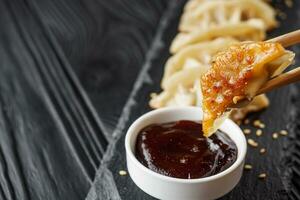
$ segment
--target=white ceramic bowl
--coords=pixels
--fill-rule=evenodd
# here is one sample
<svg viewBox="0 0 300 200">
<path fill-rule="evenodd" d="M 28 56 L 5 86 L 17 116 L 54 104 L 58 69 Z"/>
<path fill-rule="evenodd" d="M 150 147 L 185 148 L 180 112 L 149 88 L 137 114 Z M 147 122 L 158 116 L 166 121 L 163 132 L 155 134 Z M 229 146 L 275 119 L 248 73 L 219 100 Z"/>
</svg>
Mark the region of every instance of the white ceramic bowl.
<svg viewBox="0 0 300 200">
<path fill-rule="evenodd" d="M 242 131 L 235 123 L 228 119 L 222 125 L 220 129 L 226 133 L 235 143 L 238 149 L 238 154 L 236 162 L 227 169 L 215 175 L 208 177 L 196 179 L 182 179 L 165 176 L 157 173 L 147 168 L 138 161 L 135 156 L 135 148 L 136 138 L 140 130 L 148 125 L 155 123 L 159 123 L 170 122 L 180 120 L 202 120 L 203 115 L 200 108 L 192 107 L 181 107 L 177 108 L 166 108 L 155 110 L 145 114 L 136 120 L 130 127 L 126 135 L 125 142 L 127 166 L 130 176 L 137 186 L 150 195 L 159 199 L 168 200 L 200 200 L 215 199 L 224 195 L 233 189 L 239 181 L 242 175 L 247 146 L 245 137 Z"/>
</svg>

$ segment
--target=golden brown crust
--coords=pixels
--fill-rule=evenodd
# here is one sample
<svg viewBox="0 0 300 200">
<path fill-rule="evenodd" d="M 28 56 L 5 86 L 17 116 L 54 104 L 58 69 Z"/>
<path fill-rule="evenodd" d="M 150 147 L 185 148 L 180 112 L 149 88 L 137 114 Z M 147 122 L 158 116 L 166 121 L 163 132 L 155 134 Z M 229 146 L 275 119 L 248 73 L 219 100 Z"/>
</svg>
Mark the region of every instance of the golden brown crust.
<svg viewBox="0 0 300 200">
<path fill-rule="evenodd" d="M 248 89 L 249 82 L 253 81 L 255 77 L 262 76 L 269 77 L 268 69 L 263 68 L 265 64 L 283 55 L 285 51 L 283 47 L 278 43 L 260 42 L 247 42 L 234 45 L 227 50 L 219 53 L 216 55 L 211 68 L 201 79 L 201 83 L 203 98 L 203 109 L 204 113 L 203 130 L 206 135 L 209 135 L 216 119 L 222 116 L 228 107 L 237 100 L 247 97 L 249 97 Z"/>
</svg>

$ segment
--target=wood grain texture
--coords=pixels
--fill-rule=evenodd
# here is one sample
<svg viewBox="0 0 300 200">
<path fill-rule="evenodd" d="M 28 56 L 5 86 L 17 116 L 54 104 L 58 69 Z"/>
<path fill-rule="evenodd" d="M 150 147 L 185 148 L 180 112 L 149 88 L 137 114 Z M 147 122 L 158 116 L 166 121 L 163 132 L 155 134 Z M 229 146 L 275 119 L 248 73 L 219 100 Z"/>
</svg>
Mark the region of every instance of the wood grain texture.
<svg viewBox="0 0 300 200">
<path fill-rule="evenodd" d="M 108 144 L 113 138 L 112 131 L 130 91 L 156 30 L 156 26 L 166 5 L 166 1 L 154 1 L 150 3 L 138 1 L 98 1 L 94 0 L 82 1 L 78 0 L 74 1 L 66 0 L 57 1 L 35 0 L 0 0 L 0 24 L 1 28 L 0 37 L 0 76 L 0 200 L 28 199 L 32 200 L 39 199 L 85 199 Z M 110 186 L 115 184 L 112 180 L 108 174 L 105 178 Z M 122 85 L 116 85 L 116 78 Z"/>
<path fill-rule="evenodd" d="M 1 114 L 0 149 L 1 199 L 81 199 L 85 197 L 105 149 L 108 141 L 105 136 L 97 133 L 101 132 L 101 125 L 93 120 L 91 109 L 84 96 L 84 92 L 73 79 L 69 64 L 61 50 L 53 38 L 32 10 L 30 2 L 14 1 L 1 1 L 1 38 L 1 75 L 0 94 Z"/>
<path fill-rule="evenodd" d="M 124 141 L 124 134 L 131 123 L 139 116 L 148 111 L 149 94 L 154 91 L 159 91 L 159 84 L 163 70 L 163 66 L 169 56 L 168 50 L 170 43 L 176 34 L 178 22 L 185 0 L 153 0 L 149 1 L 133 0 L 17 0 L 0 0 L 0 122 L 0 200 L 35 200 L 44 199 L 48 200 L 83 199 L 91 200 L 126 199 L 153 199 L 134 185 L 129 176 L 119 176 L 118 171 L 126 168 Z M 256 150 L 250 150 L 246 160 L 256 165 L 255 169 L 245 174 L 239 186 L 222 199 L 299 199 L 300 135 L 299 114 L 300 85 L 274 91 L 270 96 L 272 100 L 272 107 L 259 115 L 267 125 L 265 132 L 266 137 L 258 138 L 259 142 L 268 148 L 268 153 L 264 156 L 259 156 Z M 298 1 L 294 1 L 294 8 L 286 8 L 280 0 L 274 4 L 285 10 L 287 18 L 276 31 L 271 32 L 270 37 L 298 28 L 300 21 L 299 9 L 300 5 Z M 283 128 L 289 129 L 291 135 L 274 142 L 267 133 Z M 265 182 L 257 180 L 257 172 L 268 171 L 269 178 Z M 293 48 L 299 54 L 300 48 Z"/>
<path fill-rule="evenodd" d="M 299 86 L 289 86 L 289 87 L 279 89 L 267 95 L 271 98 L 271 105 L 269 109 L 260 113 L 250 116 L 251 119 L 260 118 L 267 126 L 263 131 L 264 133 L 262 137 L 258 137 L 252 134 L 249 138 L 253 138 L 257 140 L 261 146 L 267 149 L 266 155 L 259 155 L 259 149 L 249 148 L 246 161 L 254 166 L 253 170 L 244 173 L 243 177 L 239 185 L 231 192 L 220 199 L 299 199 L 299 140 L 299 99 Z M 124 143 L 124 134 L 132 122 L 139 116 L 149 110 L 148 102 L 149 98 L 149 93 L 159 90 L 159 84 L 163 69 L 164 64 L 169 55 L 168 50 L 169 45 L 177 30 L 177 26 L 183 2 L 175 4 L 173 15 L 167 16 L 166 23 L 158 27 L 157 37 L 159 37 L 163 47 L 153 51 L 158 51 L 153 55 L 150 50 L 151 62 L 147 68 L 147 72 L 139 74 L 146 79 L 150 78 L 150 82 L 146 81 L 139 85 L 139 89 L 127 100 L 128 104 L 121 116 L 122 122 L 120 126 L 116 128 L 114 133 L 118 136 L 115 142 L 111 143 L 104 157 L 104 162 L 98 171 L 92 188 L 87 198 L 88 200 L 103 199 L 154 199 L 136 187 L 129 176 L 121 176 L 118 174 L 119 170 L 126 169 L 126 165 Z M 283 2 L 278 1 L 273 4 L 280 9 L 284 9 L 287 14 L 287 19 L 282 22 L 280 27 L 269 34 L 269 38 L 280 34 L 297 29 L 300 22 L 300 17 L 297 10 L 300 7 L 299 2 L 294 2 L 294 8 L 287 8 Z M 277 140 L 272 139 L 272 133 L 286 128 L 290 133 L 288 137 L 282 137 Z M 112 187 L 102 180 L 108 175 L 116 184 Z M 268 177 L 265 181 L 258 179 L 258 174 L 267 172 Z M 116 188 L 119 196 L 109 196 L 108 193 L 115 194 Z M 296 47 L 292 49 L 298 54 L 300 53 L 299 48 Z M 243 129 L 249 126 L 242 126 Z M 299 59 L 295 62 L 299 63 Z"/>
<path fill-rule="evenodd" d="M 112 132 L 117 122 L 123 107 L 130 92 L 151 43 L 161 16 L 165 10 L 166 4 L 166 0 L 155 0 L 150 2 L 137 0 L 123 1 L 113 0 L 109 1 L 101 0 L 76 1 L 70 0 L 62 1 L 34 1 L 33 6 L 42 20 L 55 36 L 63 51 L 82 84 L 88 94 L 100 117 L 104 121 L 107 132 Z"/>
</svg>

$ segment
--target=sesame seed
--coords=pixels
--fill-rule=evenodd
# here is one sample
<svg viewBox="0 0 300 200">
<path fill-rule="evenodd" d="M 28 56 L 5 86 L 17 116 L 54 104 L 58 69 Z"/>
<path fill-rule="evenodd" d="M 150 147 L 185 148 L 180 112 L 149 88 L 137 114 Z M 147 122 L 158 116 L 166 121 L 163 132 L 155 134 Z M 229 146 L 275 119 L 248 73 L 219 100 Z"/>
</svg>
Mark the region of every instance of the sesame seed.
<svg viewBox="0 0 300 200">
<path fill-rule="evenodd" d="M 259 120 L 254 120 L 253 125 L 254 127 L 259 128 L 265 128 L 265 124 L 263 123 Z"/>
<path fill-rule="evenodd" d="M 253 147 L 257 147 L 258 145 L 259 144 L 252 139 L 248 139 L 248 144 Z"/>
<path fill-rule="evenodd" d="M 152 98 L 154 98 L 158 95 L 155 93 L 151 93 L 150 96 Z"/>
<path fill-rule="evenodd" d="M 127 175 L 127 172 L 124 170 L 120 170 L 119 173 L 119 175 L 123 176 Z"/>
<path fill-rule="evenodd" d="M 272 134 L 272 138 L 275 139 L 277 139 L 279 135 L 278 136 L 278 132 L 277 134 L 276 132 Z"/>
<path fill-rule="evenodd" d="M 252 165 L 248 164 L 245 164 L 244 169 L 247 170 L 251 170 L 252 169 Z"/>
<path fill-rule="evenodd" d="M 239 100 L 240 100 L 244 98 L 245 97 L 239 96 L 234 96 L 232 100 L 235 105 Z"/>
<path fill-rule="evenodd" d="M 265 128 L 265 124 L 264 123 L 260 123 L 259 126 L 259 128 Z"/>
<path fill-rule="evenodd" d="M 244 122 L 245 126 L 246 125 L 250 123 L 250 120 L 249 119 L 245 119 Z"/>
<path fill-rule="evenodd" d="M 286 0 L 284 1 L 286 5 L 288 8 L 292 8 L 293 6 L 293 1 L 291 0 Z"/>
<path fill-rule="evenodd" d="M 265 148 L 261 148 L 260 150 L 260 154 L 264 154 L 266 151 L 266 149 Z"/>
<path fill-rule="evenodd" d="M 261 179 L 265 179 L 267 176 L 267 174 L 265 173 L 261 173 L 261 175 L 260 173 L 258 177 Z"/>
<path fill-rule="evenodd" d="M 282 130 L 278 133 L 280 133 L 280 135 L 284 136 L 288 135 L 288 132 L 286 130 Z"/>
<path fill-rule="evenodd" d="M 261 128 L 259 127 L 261 123 L 260 120 L 254 120 L 253 125 L 254 126 L 258 128 Z"/>
<path fill-rule="evenodd" d="M 261 136 L 263 132 L 261 131 L 263 130 L 260 129 L 256 130 L 256 134 L 257 136 Z"/>
<path fill-rule="evenodd" d="M 251 130 L 249 129 L 245 129 L 243 130 L 244 134 L 246 134 L 247 135 L 251 133 Z"/>
</svg>

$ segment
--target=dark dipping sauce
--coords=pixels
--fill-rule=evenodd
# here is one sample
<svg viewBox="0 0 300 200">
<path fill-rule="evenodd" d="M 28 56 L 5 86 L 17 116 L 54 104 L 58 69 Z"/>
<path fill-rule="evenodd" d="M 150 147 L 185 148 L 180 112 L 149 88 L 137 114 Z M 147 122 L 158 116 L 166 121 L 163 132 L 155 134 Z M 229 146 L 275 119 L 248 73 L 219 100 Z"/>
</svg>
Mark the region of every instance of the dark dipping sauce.
<svg viewBox="0 0 300 200">
<path fill-rule="evenodd" d="M 138 160 L 146 167 L 160 174 L 176 178 L 191 179 L 207 177 L 214 175 L 228 168 L 236 161 L 238 152 L 236 144 L 223 132 L 219 130 L 210 137 L 209 138 L 203 137 L 202 124 L 197 122 L 184 120 L 174 122 L 159 124 L 153 124 L 148 126 L 141 130 L 137 138 L 135 153 Z"/>
</svg>

